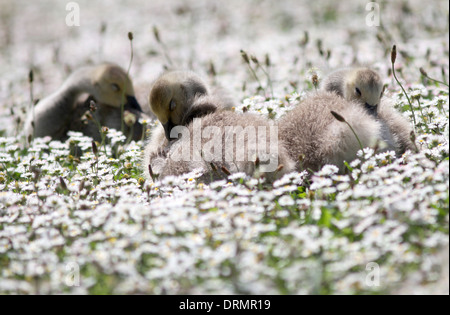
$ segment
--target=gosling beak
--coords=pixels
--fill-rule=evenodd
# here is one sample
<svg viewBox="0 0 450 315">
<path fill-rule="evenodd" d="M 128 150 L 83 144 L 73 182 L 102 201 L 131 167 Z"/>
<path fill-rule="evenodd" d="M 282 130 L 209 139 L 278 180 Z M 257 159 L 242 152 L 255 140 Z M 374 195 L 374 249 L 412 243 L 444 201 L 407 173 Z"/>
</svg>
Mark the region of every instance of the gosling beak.
<svg viewBox="0 0 450 315">
<path fill-rule="evenodd" d="M 378 104 L 374 105 L 371 105 L 367 103 L 365 103 L 365 106 L 369 113 L 370 114 L 374 116 L 377 116 L 377 110 Z"/>
<path fill-rule="evenodd" d="M 142 109 L 137 100 L 134 96 L 127 96 L 127 106 L 130 108 L 142 113 L 143 112 Z"/>
<path fill-rule="evenodd" d="M 170 141 L 175 139 L 177 138 L 171 138 L 170 133 L 171 135 L 171 131 L 175 126 L 170 120 L 165 124 L 163 124 L 164 129 L 165 131 L 165 135 L 169 142 Z"/>
</svg>

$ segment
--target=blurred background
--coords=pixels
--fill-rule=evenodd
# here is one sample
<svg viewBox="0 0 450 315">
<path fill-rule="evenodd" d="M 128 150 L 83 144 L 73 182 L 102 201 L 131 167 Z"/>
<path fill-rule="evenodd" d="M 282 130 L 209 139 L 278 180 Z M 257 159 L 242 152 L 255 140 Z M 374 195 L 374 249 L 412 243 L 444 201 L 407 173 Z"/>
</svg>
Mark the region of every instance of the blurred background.
<svg viewBox="0 0 450 315">
<path fill-rule="evenodd" d="M 338 1 L 334 0 L 186 0 L 182 1 L 168 0 L 79 0 L 73 1 L 51 0 L 0 0 L 0 137 L 20 135 L 21 122 L 31 107 L 29 75 L 30 69 L 34 72 L 33 100 L 41 99 L 58 89 L 71 72 L 79 67 L 108 61 L 116 63 L 127 69 L 130 62 L 131 50 L 128 32 L 134 35 L 131 74 L 141 105 L 148 110 L 147 96 L 153 80 L 166 69 L 189 69 L 229 91 L 239 105 L 244 99 L 262 93 L 241 55 L 241 49 L 258 59 L 267 73 L 257 68 L 256 73 L 265 86 L 271 78 L 276 101 L 314 90 L 310 80 L 314 73 L 321 77 L 333 69 L 353 65 L 367 65 L 379 71 L 388 87 L 389 97 L 401 90 L 390 74 L 392 45 L 396 44 L 399 52 L 396 64 L 397 72 L 406 89 L 413 87 L 421 88 L 422 77 L 418 68 L 424 67 L 430 76 L 449 83 L 449 2 L 445 0 L 395 0 L 370 2 L 363 0 Z M 448 249 L 438 255 L 437 260 L 442 262 L 445 272 L 440 282 L 431 288 L 417 286 L 432 270 L 433 263 L 424 262 L 426 272 L 418 271 L 396 293 L 448 293 Z M 436 191 L 435 198 L 444 204 L 441 193 L 447 187 L 443 184 L 430 188 L 427 179 L 413 197 L 431 202 L 426 195 Z M 305 259 L 305 264 L 293 265 L 285 270 L 288 278 L 294 272 L 298 279 L 305 279 L 297 275 L 310 269 L 311 262 Z M 437 178 L 446 166 L 444 160 L 433 176 L 428 176 L 429 166 L 417 167 L 411 163 L 412 173 Z M 24 262 L 11 256 L 18 271 L 22 265 L 38 269 L 33 260 Z M 385 203 L 403 202 L 408 189 L 414 189 L 406 182 L 398 198 Z M 354 283 L 356 274 L 352 273 L 340 283 L 344 289 Z M 440 141 L 440 135 L 422 135 L 425 140 Z M 430 220 L 435 219 L 425 211 L 430 206 L 424 202 L 421 208 Z M 424 244 L 438 244 L 436 239 L 429 237 Z M 255 266 L 250 258 L 244 272 Z M 271 275 L 273 269 L 268 269 L 261 284 Z M 93 252 L 100 256 L 109 245 Z M 79 26 L 70 26 L 72 22 L 77 22 L 76 13 L 79 13 Z M 86 250 L 75 246 L 71 250 L 77 253 Z M 311 275 L 320 274 L 314 263 Z M 156 202 L 156 206 L 166 205 L 167 199 Z M 34 250 L 40 246 L 34 243 L 28 246 Z M 392 249 L 404 255 L 401 247 Z M 183 251 L 180 259 L 191 255 Z M 230 289 L 218 282 L 221 290 Z M 25 201 L 25 195 L 20 191 L 20 199 Z M 91 244 L 86 249 L 93 256 Z M 170 209 L 179 205 L 177 199 Z M 98 284 L 103 288 L 103 278 Z M 429 90 L 437 95 L 437 89 Z M 392 271 L 392 275 L 396 279 L 397 273 Z M 172 218 L 167 217 L 171 227 Z M 92 258 L 99 261 L 107 258 Z M 168 284 L 178 285 L 175 281 Z M 140 196 L 135 202 L 141 202 Z"/>
<path fill-rule="evenodd" d="M 417 68 L 424 66 L 430 74 L 439 78 L 448 77 L 449 26 L 449 2 L 445 0 L 423 1 L 414 0 L 394 1 L 378 1 L 380 26 L 367 25 L 367 16 L 378 12 L 367 10 L 368 1 L 357 0 L 345 1 L 322 0 L 318 1 L 286 0 L 229 0 L 225 1 L 195 0 L 176 1 L 172 0 L 130 1 L 78 0 L 80 26 L 68 26 L 66 20 L 73 10 L 67 10 L 69 1 L 53 0 L 32 1 L 24 0 L 0 0 L 0 129 L 12 129 L 11 108 L 24 111 L 29 102 L 28 71 L 33 68 L 35 75 L 34 93 L 36 99 L 42 98 L 58 88 L 71 71 L 79 66 L 107 61 L 114 62 L 127 69 L 130 59 L 130 45 L 127 34 L 133 32 L 134 57 L 131 73 L 144 107 L 151 82 L 166 68 L 191 69 L 225 87 L 239 100 L 256 93 L 254 82 L 240 54 L 241 48 L 261 61 L 270 60 L 269 70 L 277 96 L 307 89 L 311 73 L 315 71 L 320 75 L 335 68 L 355 64 L 371 65 L 385 74 L 387 83 L 391 82 L 387 72 L 390 66 L 389 52 L 393 44 L 397 44 L 400 54 L 398 65 L 402 78 L 413 84 L 421 78 Z M 159 31 L 160 43 L 155 36 L 155 28 Z"/>
</svg>

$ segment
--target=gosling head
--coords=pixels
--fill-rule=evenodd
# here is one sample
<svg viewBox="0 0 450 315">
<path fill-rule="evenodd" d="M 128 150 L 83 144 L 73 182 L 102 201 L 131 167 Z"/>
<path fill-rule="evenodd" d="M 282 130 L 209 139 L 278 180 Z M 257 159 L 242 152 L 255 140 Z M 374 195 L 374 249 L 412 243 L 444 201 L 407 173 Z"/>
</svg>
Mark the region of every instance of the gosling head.
<svg viewBox="0 0 450 315">
<path fill-rule="evenodd" d="M 196 75 L 190 72 L 175 71 L 167 73 L 159 77 L 153 85 L 149 98 L 151 109 L 163 126 L 165 130 L 166 139 L 173 140 L 170 136 L 171 130 L 176 126 L 187 124 L 186 118 L 186 114 L 190 112 L 196 98 L 208 94 L 208 89 L 205 83 Z"/>
<path fill-rule="evenodd" d="M 93 96 L 99 103 L 111 106 L 116 108 L 120 108 L 122 104 L 129 108 L 142 112 L 142 110 L 136 99 L 132 81 L 124 70 L 118 66 L 111 64 L 103 64 L 94 69 L 91 79 L 94 90 L 94 94 Z"/>
<path fill-rule="evenodd" d="M 362 104 L 367 110 L 371 114 L 376 116 L 377 114 L 378 106 L 384 93 L 384 86 L 380 76 L 376 71 L 365 68 L 363 69 L 357 69 L 349 75 L 346 79 L 344 93 L 344 97 L 348 100 L 355 101 Z"/>
</svg>

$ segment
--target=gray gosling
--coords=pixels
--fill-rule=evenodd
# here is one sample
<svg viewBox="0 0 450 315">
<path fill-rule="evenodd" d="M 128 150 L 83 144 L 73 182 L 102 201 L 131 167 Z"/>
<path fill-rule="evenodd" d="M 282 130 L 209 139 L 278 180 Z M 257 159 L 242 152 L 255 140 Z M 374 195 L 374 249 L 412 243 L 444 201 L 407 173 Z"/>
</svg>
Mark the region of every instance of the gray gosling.
<svg viewBox="0 0 450 315">
<path fill-rule="evenodd" d="M 149 98 L 150 109 L 160 122 L 152 131 L 151 136 L 145 148 L 145 156 L 147 157 L 158 154 L 167 149 L 169 144 L 171 131 L 175 126 L 182 125 L 187 125 L 187 112 L 192 117 L 196 116 L 195 110 L 196 105 L 195 100 L 202 96 L 219 94 L 214 103 L 214 107 L 209 109 L 212 112 L 218 108 L 228 110 L 232 108 L 233 102 L 231 98 L 222 90 L 218 93 L 196 74 L 190 71 L 172 71 L 164 73 L 153 82 Z M 200 111 L 204 116 L 206 108 L 204 105 Z M 148 166 L 148 162 L 143 164 Z"/>
<path fill-rule="evenodd" d="M 333 92 L 319 91 L 309 96 L 294 109 L 279 120 L 280 137 L 284 140 L 290 158 L 296 162 L 296 169 L 300 172 L 306 170 L 314 172 L 320 170 L 325 164 L 333 164 L 339 167 L 341 173 L 345 171 L 345 161 L 350 162 L 355 159 L 357 153 L 361 148 L 358 140 L 347 124 L 339 121 L 332 115 L 331 111 L 338 113 L 352 126 L 360 141 L 363 148 L 374 146 L 381 136 L 380 123 L 376 120 L 363 108 L 352 101 L 348 101 Z"/>
<path fill-rule="evenodd" d="M 383 97 L 384 91 L 384 86 L 380 75 L 376 72 L 368 68 L 347 68 L 332 72 L 329 76 L 325 78 L 322 84 L 322 90 L 333 92 L 349 101 L 352 101 L 362 105 L 368 112 L 380 122 L 381 126 L 381 138 L 387 146 L 385 149 L 395 151 L 397 155 L 401 155 L 408 150 L 415 151 L 416 147 L 410 138 L 413 131 L 411 124 L 398 112 L 394 108 L 392 102 Z"/>
<path fill-rule="evenodd" d="M 326 77 L 322 83 L 321 88 L 326 91 L 334 92 L 349 101 L 354 101 L 363 105 L 369 113 L 376 116 L 381 99 L 384 93 L 384 86 L 380 75 L 376 72 L 368 68 L 345 68 L 333 72 Z"/>
<path fill-rule="evenodd" d="M 294 170 L 294 163 L 289 157 L 283 142 L 279 138 L 277 132 L 271 135 L 272 128 L 277 127 L 270 124 L 268 120 L 260 116 L 249 114 L 240 114 L 225 110 L 215 105 L 217 100 L 213 97 L 205 95 L 195 98 L 189 111 L 184 115 L 185 129 L 174 127 L 170 135 L 172 140 L 178 133 L 178 140 L 172 141 L 163 151 L 155 152 L 150 141 L 146 149 L 143 165 L 150 166 L 146 171 L 146 175 L 151 180 L 157 173 L 161 179 L 170 175 L 179 176 L 193 171 L 197 169 L 202 169 L 205 175 L 200 179 L 206 182 L 226 178 L 232 173 L 243 172 L 251 176 L 264 176 L 269 183 Z"/>
<path fill-rule="evenodd" d="M 170 141 L 170 132 L 173 127 L 180 125 L 186 125 L 186 112 L 192 112 L 195 99 L 201 96 L 210 95 L 214 92 L 208 84 L 195 73 L 188 71 L 172 71 L 163 74 L 153 83 L 149 98 L 150 108 L 162 125 L 165 131 L 166 138 Z M 214 105 L 223 108 L 230 109 L 232 106 L 229 101 L 225 96 L 221 96 L 217 101 L 218 103 Z"/>
<path fill-rule="evenodd" d="M 65 140 L 68 130 L 80 131 L 96 140 L 100 140 L 100 133 L 96 124 L 92 121 L 84 122 L 82 117 L 90 108 L 91 100 L 95 101 L 97 109 L 92 115 L 101 125 L 119 130 L 121 129 L 121 104 L 125 103 L 125 116 L 132 114 L 131 118 L 127 127 L 128 131 L 132 125 L 134 132 L 133 139 L 138 140 L 142 137 L 142 126 L 139 122 L 142 110 L 135 97 L 132 82 L 123 69 L 116 65 L 107 63 L 96 66 L 81 68 L 68 77 L 59 90 L 39 102 L 34 109 L 34 113 L 29 113 L 25 125 L 25 135 L 39 137 L 51 136 L 54 140 Z"/>
<path fill-rule="evenodd" d="M 224 174 L 222 170 L 232 173 L 241 171 L 250 174 L 255 174 L 257 161 L 264 158 L 254 155 L 252 160 L 248 158 L 248 151 L 253 149 L 248 147 L 248 139 L 244 139 L 246 156 L 242 161 L 236 161 L 236 148 L 228 148 L 224 138 L 226 127 L 244 127 L 257 125 L 270 129 L 269 122 L 262 118 L 251 115 L 240 115 L 228 110 L 233 107 L 231 99 L 212 90 L 199 76 L 192 72 L 180 71 L 174 71 L 162 75 L 154 82 L 150 95 L 150 106 L 160 123 L 153 131 L 151 137 L 144 150 L 143 165 L 143 171 L 148 177 L 152 177 L 149 171 L 149 166 L 153 173 L 163 177 L 169 175 L 180 175 L 191 171 L 197 168 L 202 168 L 206 171 L 216 167 L 213 178 L 217 178 Z M 210 127 L 218 127 L 219 135 L 215 135 L 218 143 L 222 144 L 223 152 L 217 160 L 209 163 L 202 159 L 198 161 L 175 161 L 172 157 L 183 148 L 189 148 L 194 129 L 194 118 L 201 118 L 201 124 L 200 128 L 202 133 Z M 283 174 L 293 168 L 293 164 L 285 153 L 284 147 L 281 145 L 277 148 L 280 152 L 280 161 L 278 173 Z M 186 126 L 191 136 L 183 136 L 179 140 L 172 131 L 177 126 Z M 225 161 L 224 156 L 226 152 L 232 156 L 231 160 Z M 202 148 L 207 145 L 208 139 L 201 139 Z M 278 144 L 272 143 L 272 148 Z"/>
</svg>

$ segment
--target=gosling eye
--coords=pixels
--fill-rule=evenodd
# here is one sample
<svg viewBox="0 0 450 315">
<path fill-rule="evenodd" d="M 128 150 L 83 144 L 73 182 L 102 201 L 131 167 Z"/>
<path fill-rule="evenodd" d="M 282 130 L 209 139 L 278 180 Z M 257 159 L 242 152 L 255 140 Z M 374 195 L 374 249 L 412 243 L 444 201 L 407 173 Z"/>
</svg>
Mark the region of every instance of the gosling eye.
<svg viewBox="0 0 450 315">
<path fill-rule="evenodd" d="M 172 99 L 169 105 L 169 109 L 171 112 L 175 110 L 176 106 L 176 104 Z"/>
<path fill-rule="evenodd" d="M 120 90 L 120 88 L 118 84 L 112 83 L 111 85 L 111 89 L 115 92 L 119 92 Z"/>
<path fill-rule="evenodd" d="M 359 88 L 355 88 L 356 94 L 359 96 L 363 95 L 362 94 Z"/>
</svg>

